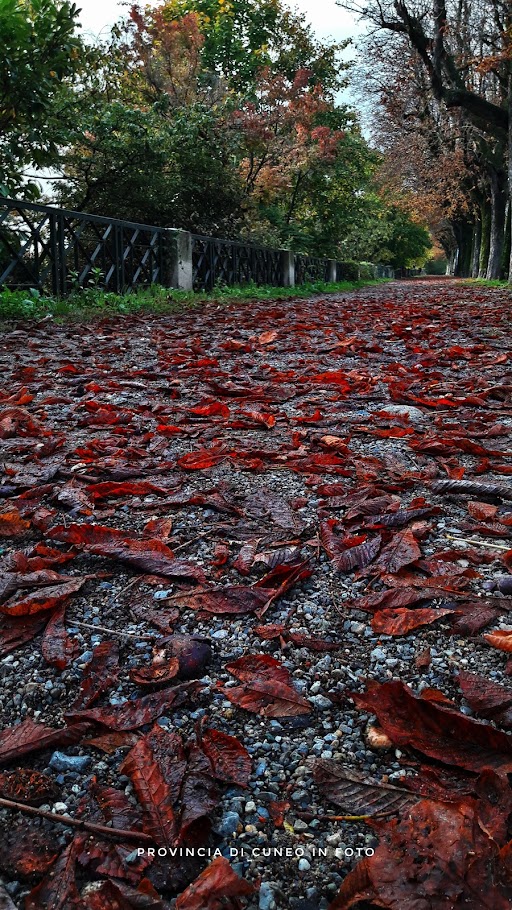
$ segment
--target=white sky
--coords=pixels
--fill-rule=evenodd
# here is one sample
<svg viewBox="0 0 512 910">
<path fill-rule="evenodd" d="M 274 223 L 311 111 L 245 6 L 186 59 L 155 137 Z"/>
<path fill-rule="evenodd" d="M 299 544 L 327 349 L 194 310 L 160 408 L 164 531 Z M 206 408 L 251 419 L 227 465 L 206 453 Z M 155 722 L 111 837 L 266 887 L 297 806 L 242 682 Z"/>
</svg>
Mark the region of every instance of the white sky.
<svg viewBox="0 0 512 910">
<path fill-rule="evenodd" d="M 305 14 L 309 23 L 313 26 L 315 33 L 322 38 L 331 37 L 337 40 L 348 38 L 355 36 L 362 30 L 352 15 L 335 4 L 335 0 L 291 0 L 288 5 L 299 10 Z M 105 38 L 110 26 L 123 15 L 127 13 L 131 3 L 121 0 L 76 0 L 77 6 L 82 9 L 79 18 L 85 32 L 100 35 L 105 28 Z M 141 6 L 146 5 L 143 0 Z"/>
</svg>

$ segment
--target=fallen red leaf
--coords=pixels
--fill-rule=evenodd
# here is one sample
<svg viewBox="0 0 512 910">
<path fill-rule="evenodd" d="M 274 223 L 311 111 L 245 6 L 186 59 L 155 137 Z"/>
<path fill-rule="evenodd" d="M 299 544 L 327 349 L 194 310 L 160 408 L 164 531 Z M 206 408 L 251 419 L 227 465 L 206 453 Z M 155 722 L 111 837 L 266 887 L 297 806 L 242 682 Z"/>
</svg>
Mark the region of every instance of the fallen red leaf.
<svg viewBox="0 0 512 910">
<path fill-rule="evenodd" d="M 46 662 L 61 670 L 67 668 L 78 654 L 80 650 L 80 645 L 77 639 L 70 636 L 65 627 L 65 612 L 66 608 L 64 604 L 51 617 L 47 625 L 44 633 L 41 647 L 43 656 Z"/>
<path fill-rule="evenodd" d="M 176 902 L 176 910 L 222 910 L 239 910 L 240 905 L 237 897 L 253 895 L 255 889 L 251 883 L 235 874 L 227 859 L 218 856 L 201 874 L 178 898 Z"/>
<path fill-rule="evenodd" d="M 512 631 L 504 630 L 497 630 L 493 632 L 485 634 L 483 637 L 491 646 L 508 653 L 512 653 Z"/>
<path fill-rule="evenodd" d="M 48 874 L 27 896 L 25 902 L 26 910 L 66 910 L 82 910 L 83 906 L 78 889 L 75 877 L 77 855 L 81 847 L 81 839 L 77 837 L 71 841 L 57 860 Z"/>
<path fill-rule="evenodd" d="M 22 518 L 17 508 L 0 513 L 0 538 L 20 537 L 25 535 L 30 527 L 30 522 Z"/>
<path fill-rule="evenodd" d="M 53 539 L 81 547 L 96 555 L 116 559 L 144 572 L 171 578 L 176 577 L 188 578 L 198 581 L 204 581 L 204 573 L 199 567 L 175 558 L 171 550 L 159 539 L 140 540 L 130 536 L 123 531 L 97 525 L 79 524 L 72 524 L 67 527 L 59 526 L 52 528 L 47 534 Z"/>
<path fill-rule="evenodd" d="M 288 670 L 278 661 L 267 655 L 249 655 L 225 666 L 227 670 L 244 684 L 239 687 L 226 688 L 224 692 L 226 697 L 235 704 L 250 711 L 269 717 L 295 716 L 310 713 L 312 709 L 310 704 L 291 685 L 292 681 Z"/>
<path fill-rule="evenodd" d="M 384 683 L 368 681 L 366 693 L 352 693 L 352 697 L 358 707 L 375 714 L 386 734 L 396 746 L 412 748 L 447 765 L 452 765 L 479 773 L 488 767 L 504 773 L 512 773 L 512 736 L 496 730 L 489 725 L 471 718 L 434 702 L 429 698 L 415 696 L 409 687 L 397 680 Z"/>
<path fill-rule="evenodd" d="M 47 614 L 33 614 L 32 616 L 12 618 L 0 615 L 0 655 L 5 655 L 18 648 L 30 641 L 44 629 L 48 619 Z"/>
<path fill-rule="evenodd" d="M 500 726 L 512 727 L 512 689 L 508 688 L 477 674 L 462 670 L 459 673 L 459 684 L 464 697 L 472 709 L 481 716 L 492 720 Z"/>
<path fill-rule="evenodd" d="M 35 722 L 30 718 L 26 718 L 20 724 L 4 729 L 0 736 L 0 765 L 4 766 L 33 752 L 71 744 L 78 742 L 88 730 L 90 725 L 86 723 L 73 724 L 63 728 L 56 729 Z"/>
<path fill-rule="evenodd" d="M 373 618 L 371 624 L 374 631 L 380 634 L 395 635 L 404 635 L 413 630 L 433 623 L 447 615 L 452 614 L 454 610 L 447 608 L 417 608 L 412 610 L 405 608 L 398 608 L 394 609 L 383 610 L 376 613 Z"/>
<path fill-rule="evenodd" d="M 72 712 L 85 709 L 91 706 L 103 692 L 107 690 L 117 679 L 119 671 L 119 649 L 116 641 L 105 641 L 95 647 L 90 660 L 85 667 L 82 676 L 79 693 L 71 708 Z"/>
<path fill-rule="evenodd" d="M 237 586 L 226 586 L 222 587 L 195 589 L 193 592 L 175 595 L 171 602 L 177 606 L 185 606 L 190 609 L 216 614 L 241 614 L 253 612 L 262 607 L 274 593 L 272 589 Z"/>
<path fill-rule="evenodd" d="M 212 767 L 212 773 L 217 779 L 246 787 L 252 770 L 252 763 L 250 755 L 242 744 L 234 737 L 212 728 L 201 731 L 200 746 L 209 759 Z"/>
<path fill-rule="evenodd" d="M 152 693 L 137 699 L 128 701 L 121 705 L 117 706 L 101 708 L 93 708 L 77 711 L 72 710 L 65 715 L 66 722 L 73 725 L 85 721 L 97 723 L 116 731 L 126 731 L 136 729 L 144 724 L 152 722 L 172 706 L 176 707 L 182 704 L 188 697 L 198 691 L 202 686 L 197 682 L 183 684 L 179 686 Z"/>
<path fill-rule="evenodd" d="M 410 529 L 396 533 L 389 544 L 384 547 L 378 559 L 371 567 L 371 572 L 390 573 L 395 573 L 404 567 L 409 565 L 421 557 L 421 551 L 419 546 Z"/>
<path fill-rule="evenodd" d="M 145 819 L 145 830 L 153 837 L 156 844 L 172 847 L 177 842 L 180 826 L 179 815 L 175 809 L 175 804 L 178 800 L 187 763 L 181 739 L 178 735 L 155 725 L 149 733 L 139 739 L 125 758 L 119 770 L 131 778 L 138 800 L 143 810 Z"/>
<path fill-rule="evenodd" d="M 405 811 L 401 818 L 385 822 L 371 822 L 379 834 L 379 844 L 373 856 L 364 859 L 345 879 L 336 898 L 330 906 L 330 910 L 347 910 L 362 901 L 390 910 L 423 908 L 466 906 L 480 910 L 506 910 L 510 905 L 511 890 L 508 861 L 499 849 L 506 850 L 506 841 L 500 828 L 510 809 L 510 790 L 503 779 L 487 771 L 495 785 L 486 797 L 478 800 L 463 798 L 455 805 L 422 800 Z"/>
<path fill-rule="evenodd" d="M 74 593 L 77 593 L 86 582 L 87 577 L 74 577 L 59 585 L 49 586 L 24 597 L 18 601 L 15 597 L 6 603 L 0 605 L 0 612 L 10 616 L 26 616 L 45 611 L 51 610 L 58 606 L 66 603 Z"/>
</svg>

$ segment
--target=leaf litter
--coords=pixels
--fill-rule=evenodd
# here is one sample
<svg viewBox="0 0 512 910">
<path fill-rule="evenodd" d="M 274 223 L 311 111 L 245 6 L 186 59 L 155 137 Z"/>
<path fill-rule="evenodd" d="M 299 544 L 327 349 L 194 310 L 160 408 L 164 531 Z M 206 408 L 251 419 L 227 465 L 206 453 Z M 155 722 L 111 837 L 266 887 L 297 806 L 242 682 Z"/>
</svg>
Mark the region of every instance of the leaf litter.
<svg viewBox="0 0 512 910">
<path fill-rule="evenodd" d="M 349 296 L 206 307 L 179 317 L 101 319 L 93 326 L 37 324 L 5 332 L 0 393 L 0 675 L 0 826 L 4 834 L 0 902 L 8 908 L 80 910 L 139 907 L 184 910 L 269 906 L 321 910 L 371 905 L 399 910 L 509 907 L 512 900 L 512 800 L 508 777 L 512 770 L 511 597 L 510 377 L 501 355 L 509 334 L 508 293 L 432 280 L 368 289 Z M 167 858 L 133 852 L 136 833 L 165 848 L 194 847 L 196 856 Z M 241 848 L 292 848 L 292 857 L 243 858 Z"/>
</svg>

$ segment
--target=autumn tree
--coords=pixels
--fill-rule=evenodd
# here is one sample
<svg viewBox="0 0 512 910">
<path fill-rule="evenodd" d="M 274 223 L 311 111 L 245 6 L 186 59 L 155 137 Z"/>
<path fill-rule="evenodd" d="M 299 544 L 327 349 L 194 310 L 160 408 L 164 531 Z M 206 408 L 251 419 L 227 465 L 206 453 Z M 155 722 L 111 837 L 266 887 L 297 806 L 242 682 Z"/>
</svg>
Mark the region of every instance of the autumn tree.
<svg viewBox="0 0 512 910">
<path fill-rule="evenodd" d="M 489 216 L 485 213 L 484 223 L 490 222 L 487 277 L 498 277 L 501 269 L 505 239 L 505 205 L 508 191 L 507 172 L 510 162 L 507 150 L 511 82 L 510 77 L 510 9 L 507 0 L 471 0 L 464 4 L 441 0 L 432 0 L 425 4 L 410 0 L 375 2 L 345 3 L 358 11 L 370 24 L 369 44 L 375 49 L 387 41 L 396 46 L 406 44 L 422 70 L 425 86 L 422 99 L 428 98 L 450 125 L 452 133 L 461 132 L 461 140 L 468 149 L 471 142 L 474 146 L 474 155 L 485 177 Z M 483 231 L 475 217 L 470 242 L 467 236 L 459 236 L 459 261 L 469 261 L 468 244 L 476 249 Z M 401 80 L 400 68 L 396 72 Z M 389 91 L 394 91 L 390 82 Z"/>
<path fill-rule="evenodd" d="M 251 241 L 340 259 L 392 255 L 393 220 L 373 181 L 379 161 L 362 136 L 355 114 L 336 100 L 336 90 L 346 82 L 346 65 L 340 58 L 341 44 L 318 41 L 301 15 L 293 13 L 279 0 L 257 3 L 252 0 L 193 0 L 184 4 L 176 0 L 168 0 L 153 8 L 132 7 L 128 18 L 115 27 L 103 53 L 103 65 L 85 74 L 77 91 L 76 120 L 68 142 L 61 147 L 57 191 L 59 201 L 74 208 L 201 233 Z M 402 248 L 401 265 L 408 258 Z"/>
<path fill-rule="evenodd" d="M 204 78 L 218 80 L 243 93 L 253 87 L 261 71 L 267 68 L 293 82 L 297 70 L 309 69 L 312 85 L 320 81 L 325 91 L 334 92 L 344 85 L 346 66 L 339 56 L 349 42 L 321 41 L 315 37 L 303 14 L 291 10 L 280 0 L 166 0 L 156 8 L 134 6 L 122 33 L 135 49 L 145 72 L 162 72 L 175 67 L 177 40 L 187 52 L 190 48 Z"/>
</svg>

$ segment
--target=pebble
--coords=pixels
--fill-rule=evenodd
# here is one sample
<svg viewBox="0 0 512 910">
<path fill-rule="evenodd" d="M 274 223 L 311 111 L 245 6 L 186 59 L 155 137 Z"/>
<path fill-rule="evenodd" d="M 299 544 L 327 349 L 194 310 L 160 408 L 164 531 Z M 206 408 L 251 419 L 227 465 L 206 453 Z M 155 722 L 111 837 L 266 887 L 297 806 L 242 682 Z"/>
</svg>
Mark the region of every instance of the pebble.
<svg viewBox="0 0 512 910">
<path fill-rule="evenodd" d="M 371 651 L 370 656 L 372 660 L 385 660 L 387 656 L 386 652 L 382 649 L 380 648 L 376 648 Z"/>
<path fill-rule="evenodd" d="M 395 405 L 386 403 L 378 408 L 378 410 L 384 410 L 388 413 L 396 416 L 408 418 L 411 423 L 425 423 L 426 415 L 419 409 L 415 407 L 407 405 Z"/>
<path fill-rule="evenodd" d="M 91 763 L 91 757 L 86 755 L 84 756 L 70 756 L 56 750 L 52 755 L 49 763 L 49 767 L 56 771 L 62 772 L 71 771 L 83 772 L 87 770 Z"/>
<path fill-rule="evenodd" d="M 259 910 L 271 910 L 275 907 L 274 894 L 269 882 L 262 882 L 260 886 L 258 904 Z"/>
<path fill-rule="evenodd" d="M 310 870 L 311 869 L 311 865 L 310 863 L 306 858 L 302 857 L 301 859 L 300 857 L 298 864 L 298 868 L 300 872 L 306 872 Z"/>
<path fill-rule="evenodd" d="M 310 699 L 313 704 L 317 708 L 321 710 L 326 710 L 333 707 L 332 703 L 329 699 L 322 695 L 316 695 Z"/>
<path fill-rule="evenodd" d="M 241 818 L 237 812 L 229 811 L 224 814 L 216 829 L 218 833 L 228 838 L 232 836 L 238 829 L 238 827 L 241 823 Z"/>
</svg>

